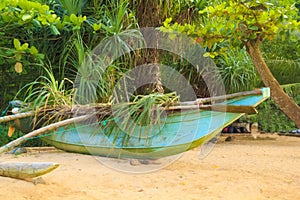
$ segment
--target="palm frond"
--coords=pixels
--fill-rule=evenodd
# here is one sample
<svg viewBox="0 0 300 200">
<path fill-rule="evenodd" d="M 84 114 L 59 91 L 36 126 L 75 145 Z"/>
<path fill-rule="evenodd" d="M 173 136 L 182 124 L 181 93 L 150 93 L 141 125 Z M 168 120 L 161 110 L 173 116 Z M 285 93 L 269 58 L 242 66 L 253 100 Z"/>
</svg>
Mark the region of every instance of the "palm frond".
<svg viewBox="0 0 300 200">
<path fill-rule="evenodd" d="M 26 85 L 18 92 L 16 96 L 22 93 L 26 96 L 24 102 L 27 103 L 27 109 L 32 109 L 51 106 L 64 105 L 73 105 L 73 96 L 75 91 L 73 88 L 69 90 L 66 86 L 66 83 L 74 84 L 70 80 L 66 78 L 59 82 L 55 78 L 53 72 L 45 67 L 43 67 L 47 75 L 48 76 L 42 75 L 37 80 L 30 83 Z"/>
<path fill-rule="evenodd" d="M 122 140 L 125 144 L 130 137 L 145 138 L 149 138 L 152 136 L 149 134 L 158 134 L 157 130 L 161 130 L 160 129 L 164 123 L 164 118 L 166 114 L 164 109 L 161 109 L 165 106 L 172 105 L 179 101 L 179 97 L 174 93 L 163 94 L 157 93 L 146 95 L 140 95 L 136 96 L 132 102 L 128 103 L 115 104 L 111 106 L 112 112 L 111 116 L 106 119 L 105 120 L 107 125 L 102 128 L 109 134 L 114 134 L 115 140 L 120 137 L 120 134 L 122 134 Z M 111 126 L 107 126 L 108 122 Z M 134 133 L 138 133 L 138 135 L 134 135 Z M 152 130 L 156 129 L 156 131 Z"/>
</svg>

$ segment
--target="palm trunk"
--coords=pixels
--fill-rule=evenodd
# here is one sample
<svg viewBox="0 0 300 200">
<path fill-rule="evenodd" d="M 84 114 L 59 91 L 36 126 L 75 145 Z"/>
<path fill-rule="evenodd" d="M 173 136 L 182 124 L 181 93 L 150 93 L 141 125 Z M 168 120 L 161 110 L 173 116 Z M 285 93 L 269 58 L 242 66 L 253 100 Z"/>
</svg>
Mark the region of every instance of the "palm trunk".
<svg viewBox="0 0 300 200">
<path fill-rule="evenodd" d="M 282 88 L 269 69 L 262 56 L 262 54 L 259 48 L 260 43 L 259 39 L 254 41 L 249 41 L 245 44 L 248 52 L 259 74 L 265 86 L 270 87 L 271 91 L 271 97 L 281 110 L 295 123 L 298 128 L 300 128 L 300 107 L 296 104 L 294 100 L 285 93 Z"/>
<path fill-rule="evenodd" d="M 149 34 L 147 30 L 143 30 L 146 37 L 153 37 L 152 43 L 154 41 L 157 48 L 153 49 L 142 49 L 140 57 L 137 57 L 136 65 L 147 65 L 149 69 L 142 68 L 138 75 L 138 79 L 137 82 L 145 82 L 146 84 L 136 90 L 138 94 L 147 94 L 155 92 L 164 93 L 164 89 L 162 85 L 160 70 L 159 62 L 159 58 L 160 54 L 158 50 L 158 45 L 157 36 Z M 159 1 L 150 0 L 144 1 L 139 0 L 135 1 L 132 1 L 130 5 L 134 6 L 134 2 L 136 3 L 134 10 L 136 11 L 136 16 L 140 27 L 144 28 L 147 27 L 159 27 L 162 23 L 164 18 L 164 13 L 161 7 Z M 148 41 L 151 38 L 147 38 Z"/>
</svg>

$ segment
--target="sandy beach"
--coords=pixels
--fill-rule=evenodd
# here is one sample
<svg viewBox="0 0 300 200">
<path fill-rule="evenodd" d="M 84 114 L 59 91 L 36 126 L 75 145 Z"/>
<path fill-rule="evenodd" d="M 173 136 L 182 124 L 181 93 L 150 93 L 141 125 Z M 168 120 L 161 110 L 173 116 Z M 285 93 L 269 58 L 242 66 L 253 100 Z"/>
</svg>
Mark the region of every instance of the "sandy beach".
<svg viewBox="0 0 300 200">
<path fill-rule="evenodd" d="M 200 148 L 185 153 L 173 163 L 155 172 L 138 174 L 133 174 L 117 171 L 105 166 L 94 157 L 89 155 L 82 155 L 55 150 L 43 151 L 34 150 L 17 156 L 6 154 L 0 156 L 0 161 L 16 161 L 23 162 L 27 161 L 38 162 L 57 162 L 61 165 L 52 172 L 43 176 L 45 183 L 35 184 L 21 180 L 4 177 L 0 177 L 0 199 L 26 200 L 54 200 L 62 199 L 73 200 L 82 199 L 86 200 L 115 199 L 126 199 L 130 200 L 143 199 L 195 199 L 249 200 L 272 199 L 282 199 L 295 200 L 300 199 L 300 137 L 274 136 L 255 140 L 236 136 L 231 142 L 225 142 L 224 137 L 219 138 L 219 141 L 210 154 L 203 159 L 199 159 Z M 140 166 L 131 166 L 128 160 L 113 160 L 111 161 L 132 168 Z M 148 167 L 157 164 L 149 163 Z"/>
</svg>

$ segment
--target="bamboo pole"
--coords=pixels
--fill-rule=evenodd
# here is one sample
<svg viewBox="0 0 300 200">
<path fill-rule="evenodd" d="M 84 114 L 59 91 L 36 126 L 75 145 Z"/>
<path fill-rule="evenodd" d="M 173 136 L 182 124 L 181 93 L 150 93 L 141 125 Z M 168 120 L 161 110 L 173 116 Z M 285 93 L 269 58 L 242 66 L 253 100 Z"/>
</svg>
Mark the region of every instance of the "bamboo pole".
<svg viewBox="0 0 300 200">
<path fill-rule="evenodd" d="M 72 123 L 79 122 L 85 120 L 91 116 L 89 115 L 82 115 L 84 116 L 73 117 L 75 118 L 68 119 L 52 124 L 46 126 L 39 129 L 33 131 L 5 145 L 0 148 L 0 154 L 1 154 L 10 150 L 16 147 L 27 140 L 33 137 L 35 137 L 47 132 L 54 130 L 58 128 Z"/>
<path fill-rule="evenodd" d="M 252 114 L 256 114 L 259 112 L 252 106 L 234 105 L 218 105 L 214 104 L 216 105 L 192 105 L 174 106 L 170 106 L 166 108 L 163 109 L 166 110 L 197 110 L 195 109 L 204 110 L 209 110 L 218 112 L 222 112 L 241 113 Z"/>
<path fill-rule="evenodd" d="M 0 118 L 0 123 L 2 123 L 12 121 L 14 120 L 28 117 L 36 115 L 35 114 L 35 112 L 30 111 L 28 112 L 20 113 L 12 115 L 1 117 Z"/>
<path fill-rule="evenodd" d="M 239 97 L 249 96 L 254 95 L 258 95 L 262 94 L 262 91 L 259 89 L 254 89 L 256 90 L 241 92 L 226 95 L 218 96 L 214 97 L 202 98 L 196 100 L 198 104 L 206 103 L 214 101 L 227 100 Z"/>
<path fill-rule="evenodd" d="M 262 94 L 262 91 L 260 89 L 256 89 L 256 90 L 241 92 L 225 95 L 212 97 L 204 98 L 199 98 L 194 101 L 190 101 L 178 103 L 178 105 L 194 105 L 208 103 L 215 101 L 227 100 L 239 97 L 249 96 L 254 95 L 258 95 Z"/>
</svg>

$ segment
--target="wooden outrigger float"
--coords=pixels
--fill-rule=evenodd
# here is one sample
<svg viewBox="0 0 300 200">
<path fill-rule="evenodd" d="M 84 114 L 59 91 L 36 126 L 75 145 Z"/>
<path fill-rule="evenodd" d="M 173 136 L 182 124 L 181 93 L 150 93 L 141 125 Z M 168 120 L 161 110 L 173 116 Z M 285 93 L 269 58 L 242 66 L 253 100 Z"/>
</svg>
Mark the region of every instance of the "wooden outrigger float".
<svg viewBox="0 0 300 200">
<path fill-rule="evenodd" d="M 59 165 L 58 163 L 46 162 L 2 162 L 4 163 L 0 163 L 0 176 L 2 176 L 19 179 L 26 180 L 30 180 L 34 178 L 39 177 L 52 171 L 58 167 Z"/>
</svg>

